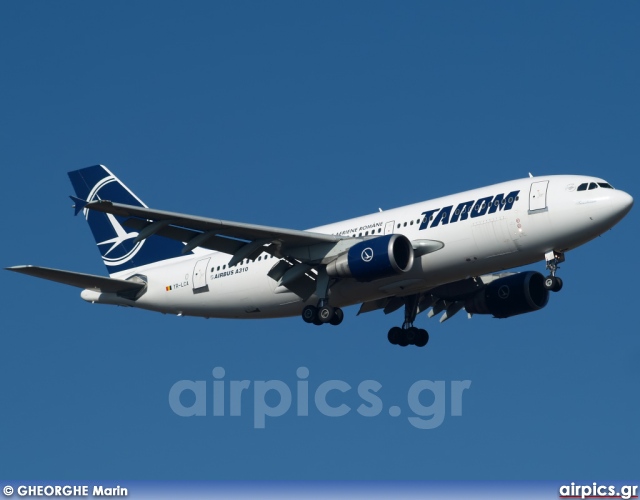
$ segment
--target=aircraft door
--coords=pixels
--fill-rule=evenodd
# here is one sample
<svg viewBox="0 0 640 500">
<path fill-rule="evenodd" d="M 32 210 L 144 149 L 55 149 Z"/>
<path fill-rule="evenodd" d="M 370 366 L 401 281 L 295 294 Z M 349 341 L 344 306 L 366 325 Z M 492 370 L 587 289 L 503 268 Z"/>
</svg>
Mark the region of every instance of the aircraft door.
<svg viewBox="0 0 640 500">
<path fill-rule="evenodd" d="M 384 235 L 393 234 L 394 230 L 395 221 L 390 221 L 385 224 Z"/>
<path fill-rule="evenodd" d="M 196 262 L 193 273 L 193 289 L 194 293 L 198 293 L 208 291 L 207 278 L 207 269 L 210 258 L 205 258 L 207 259 L 202 259 Z"/>
<path fill-rule="evenodd" d="M 529 204 L 529 211 L 530 213 L 538 211 L 542 211 L 547 209 L 547 190 L 549 181 L 541 181 L 539 182 L 535 182 L 531 184 Z"/>
</svg>

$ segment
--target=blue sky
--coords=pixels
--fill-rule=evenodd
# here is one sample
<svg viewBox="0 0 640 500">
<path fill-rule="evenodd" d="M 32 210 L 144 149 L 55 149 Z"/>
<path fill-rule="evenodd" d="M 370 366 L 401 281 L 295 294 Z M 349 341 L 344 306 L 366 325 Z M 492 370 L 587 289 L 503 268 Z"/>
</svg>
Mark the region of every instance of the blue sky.
<svg viewBox="0 0 640 500">
<path fill-rule="evenodd" d="M 72 213 L 67 171 L 102 162 L 111 169 L 150 206 L 211 217 L 301 229 L 528 175 L 576 173 L 600 176 L 639 199 L 640 5 L 636 2 L 583 2 L 108 2 L 4 2 L 0 7 L 0 157 L 4 179 L 2 206 L 5 236 L 0 265 L 35 264 L 104 275 L 105 271 L 87 225 Z M 43 479 L 625 479 L 638 477 L 640 350 L 637 322 L 637 207 L 613 230 L 569 255 L 561 270 L 564 288 L 543 311 L 506 320 L 460 315 L 442 325 L 421 315 L 417 322 L 432 333 L 427 349 L 397 348 L 387 344 L 386 330 L 401 322 L 401 313 L 355 316 L 357 308 L 348 308 L 341 328 L 314 328 L 297 318 L 246 322 L 175 317 L 84 303 L 76 289 L 2 271 L 0 477 Z M 213 367 L 224 367 L 226 380 L 280 380 L 295 389 L 297 368 L 307 367 L 311 391 L 327 380 L 343 380 L 355 389 L 331 401 L 353 407 L 345 417 L 326 417 L 312 407 L 308 417 L 295 416 L 295 408 L 255 430 L 250 401 L 239 417 L 178 417 L 168 405 L 169 389 L 181 379 L 211 381 Z M 407 390 L 418 380 L 472 382 L 463 399 L 463 416 L 447 416 L 437 429 L 419 431 L 408 422 Z M 356 388 L 364 379 L 380 382 L 384 411 L 376 417 L 359 416 Z M 403 409 L 399 418 L 388 415 L 392 404 Z"/>
</svg>

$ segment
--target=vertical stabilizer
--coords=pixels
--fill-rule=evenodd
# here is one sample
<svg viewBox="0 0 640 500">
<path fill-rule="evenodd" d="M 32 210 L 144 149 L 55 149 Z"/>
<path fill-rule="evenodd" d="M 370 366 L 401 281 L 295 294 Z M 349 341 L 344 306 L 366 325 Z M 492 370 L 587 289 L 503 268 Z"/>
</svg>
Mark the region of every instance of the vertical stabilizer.
<svg viewBox="0 0 640 500">
<path fill-rule="evenodd" d="M 86 203 L 97 200 L 104 200 L 136 206 L 146 207 L 142 201 L 119 180 L 115 175 L 102 165 L 97 165 L 68 173 L 77 197 L 71 197 L 76 204 L 76 214 L 82 212 L 90 227 L 103 260 L 110 275 L 134 268 L 182 255 L 183 243 L 158 236 L 152 236 L 141 241 L 136 241 L 137 232 L 127 228 L 123 224 L 126 218 L 85 209 Z"/>
</svg>

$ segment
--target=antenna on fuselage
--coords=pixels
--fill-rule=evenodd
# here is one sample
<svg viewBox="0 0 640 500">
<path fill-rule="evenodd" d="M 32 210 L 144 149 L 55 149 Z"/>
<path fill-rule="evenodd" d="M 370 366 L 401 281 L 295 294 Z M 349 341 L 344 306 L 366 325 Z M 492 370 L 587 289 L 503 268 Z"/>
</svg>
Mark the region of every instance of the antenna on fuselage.
<svg viewBox="0 0 640 500">
<path fill-rule="evenodd" d="M 532 178 L 534 177 L 531 173 L 530 171 L 529 173 L 529 177 Z"/>
</svg>

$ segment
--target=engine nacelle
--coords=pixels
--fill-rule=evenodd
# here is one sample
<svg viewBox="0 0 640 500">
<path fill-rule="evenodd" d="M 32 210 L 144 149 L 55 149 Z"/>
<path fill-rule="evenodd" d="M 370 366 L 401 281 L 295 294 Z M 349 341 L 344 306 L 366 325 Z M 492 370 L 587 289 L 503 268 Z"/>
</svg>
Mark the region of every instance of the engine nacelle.
<svg viewBox="0 0 640 500">
<path fill-rule="evenodd" d="M 538 272 L 528 271 L 498 279 L 492 282 L 465 302 L 465 308 L 469 313 L 478 314 L 491 314 L 497 318 L 505 318 L 542 309 L 547 305 L 549 298 L 549 292 L 544 286 L 544 276 Z"/>
<path fill-rule="evenodd" d="M 350 277 L 362 282 L 366 282 L 388 277 L 409 271 L 413 267 L 414 256 L 413 247 L 406 236 L 398 234 L 392 234 L 378 237 L 355 244 L 347 252 L 328 264 L 326 269 L 329 276 L 344 277 Z"/>
</svg>

